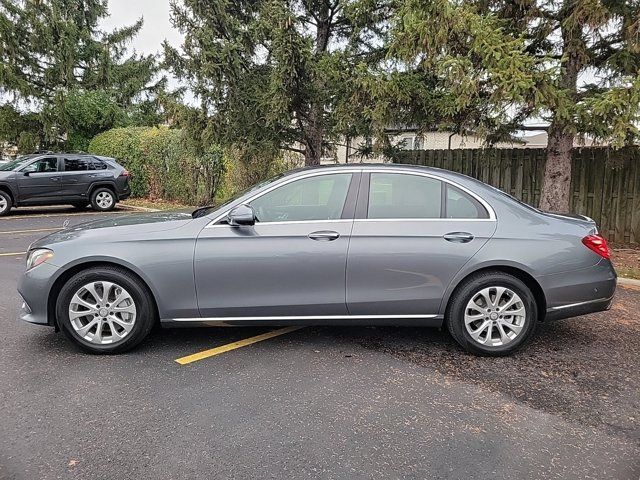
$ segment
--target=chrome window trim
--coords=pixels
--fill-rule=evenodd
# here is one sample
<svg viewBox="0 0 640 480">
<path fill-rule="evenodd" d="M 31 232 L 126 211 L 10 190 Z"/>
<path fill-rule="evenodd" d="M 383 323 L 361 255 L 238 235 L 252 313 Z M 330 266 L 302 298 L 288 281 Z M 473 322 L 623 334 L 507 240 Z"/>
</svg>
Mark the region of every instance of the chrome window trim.
<svg viewBox="0 0 640 480">
<path fill-rule="evenodd" d="M 379 219 L 354 219 L 357 221 L 496 221 L 497 218 L 494 210 L 488 202 L 467 188 L 455 182 L 445 178 L 428 172 L 408 171 L 402 168 L 386 167 L 382 168 L 370 167 L 340 167 L 340 170 L 324 171 L 314 171 L 300 175 L 296 175 L 285 181 L 276 184 L 266 190 L 255 195 L 247 199 L 244 203 L 249 203 L 275 189 L 301 179 L 317 176 L 345 173 L 396 173 L 428 177 L 454 186 L 471 196 L 481 203 L 490 216 L 486 219 L 468 218 L 427 218 L 409 219 L 401 218 Z M 337 219 L 335 220 L 315 220 L 293 221 L 263 222 L 259 222 L 260 225 L 277 224 L 332 222 L 341 221 L 346 219 Z M 215 218 L 204 228 L 210 228 L 215 227 L 217 222 L 227 216 L 230 209 Z M 355 220 L 347 219 L 345 220 L 351 222 Z"/>
<path fill-rule="evenodd" d="M 270 225 L 291 224 L 330 223 L 349 223 L 353 222 L 353 219 L 341 219 L 329 220 L 325 219 L 323 220 L 310 220 L 288 221 L 260 222 L 257 222 L 257 224 L 262 225 Z M 238 228 L 236 227 L 231 227 L 227 224 L 215 224 L 213 225 L 209 225 L 205 228 L 216 228 L 223 227 Z"/>
<path fill-rule="evenodd" d="M 267 316 L 221 317 L 208 317 L 186 318 L 165 318 L 161 321 L 182 322 L 201 322 L 214 321 L 218 322 L 223 321 L 243 321 L 296 320 L 337 320 L 342 319 L 346 320 L 351 319 L 376 319 L 380 318 L 399 319 L 425 319 L 436 318 L 438 314 L 409 314 L 405 315 L 330 315 L 282 316 Z"/>
</svg>

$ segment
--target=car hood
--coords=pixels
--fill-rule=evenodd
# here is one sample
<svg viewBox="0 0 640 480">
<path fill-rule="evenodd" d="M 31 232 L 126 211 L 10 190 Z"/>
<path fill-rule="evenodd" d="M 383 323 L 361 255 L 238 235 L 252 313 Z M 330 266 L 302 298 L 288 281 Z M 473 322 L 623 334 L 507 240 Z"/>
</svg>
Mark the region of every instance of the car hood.
<svg viewBox="0 0 640 480">
<path fill-rule="evenodd" d="M 0 170 L 0 180 L 1 180 L 7 179 L 13 176 L 14 172 L 10 170 L 6 171 L 4 171 Z"/>
<path fill-rule="evenodd" d="M 158 212 L 117 216 L 88 222 L 64 229 L 44 237 L 33 244 L 31 248 L 49 245 L 56 243 L 83 238 L 92 239 L 98 237 L 103 240 L 111 237 L 115 240 L 142 237 L 147 234 L 169 230 L 181 227 L 194 220 L 189 213 L 167 212 Z"/>
</svg>

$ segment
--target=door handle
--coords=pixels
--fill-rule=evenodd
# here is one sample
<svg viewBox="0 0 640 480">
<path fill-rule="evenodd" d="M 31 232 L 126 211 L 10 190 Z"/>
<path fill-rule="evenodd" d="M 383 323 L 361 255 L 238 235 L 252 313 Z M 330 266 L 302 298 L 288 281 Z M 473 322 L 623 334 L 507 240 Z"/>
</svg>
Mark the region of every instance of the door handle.
<svg viewBox="0 0 640 480">
<path fill-rule="evenodd" d="M 449 242 L 458 243 L 467 243 L 473 240 L 474 236 L 470 233 L 466 232 L 451 232 L 444 235 L 443 238 Z"/>
<path fill-rule="evenodd" d="M 55 181 L 56 182 L 60 180 L 60 177 L 50 177 L 51 182 L 52 181 Z"/>
<path fill-rule="evenodd" d="M 307 238 L 318 241 L 332 241 L 340 237 L 340 233 L 333 231 L 318 231 L 309 234 Z"/>
</svg>

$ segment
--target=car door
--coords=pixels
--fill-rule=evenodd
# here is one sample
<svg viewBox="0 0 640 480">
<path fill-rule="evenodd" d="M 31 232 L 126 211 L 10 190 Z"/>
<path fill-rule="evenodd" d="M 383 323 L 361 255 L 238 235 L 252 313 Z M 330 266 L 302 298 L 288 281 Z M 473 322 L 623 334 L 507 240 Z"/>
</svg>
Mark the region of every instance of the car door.
<svg viewBox="0 0 640 480">
<path fill-rule="evenodd" d="M 63 170 L 61 176 L 63 187 L 63 196 L 70 199 L 87 198 L 87 192 L 91 179 L 91 175 L 96 173 L 93 169 L 92 164 L 86 158 L 77 156 L 63 156 L 62 161 Z"/>
<path fill-rule="evenodd" d="M 18 196 L 20 202 L 28 202 L 43 203 L 49 201 L 56 201 L 60 199 L 62 192 L 61 176 L 59 171 L 58 158 L 54 156 L 47 156 L 38 159 L 25 166 L 19 171 L 17 176 Z"/>
<path fill-rule="evenodd" d="M 454 275 L 486 242 L 494 233 L 496 226 L 493 210 L 470 192 L 432 175 L 387 170 L 364 173 L 361 184 L 356 217 L 350 243 L 346 277 L 348 311 L 353 315 L 437 315 L 444 292 Z"/>
<path fill-rule="evenodd" d="M 248 201 L 256 213 L 256 221 L 254 226 L 231 226 L 223 219 L 203 229 L 196 243 L 194 263 L 198 303 L 201 315 L 206 318 L 249 317 L 251 321 L 264 317 L 299 317 L 338 316 L 347 314 L 345 298 L 345 266 L 359 177 L 357 171 L 334 173 L 313 173 L 285 181 Z"/>
</svg>

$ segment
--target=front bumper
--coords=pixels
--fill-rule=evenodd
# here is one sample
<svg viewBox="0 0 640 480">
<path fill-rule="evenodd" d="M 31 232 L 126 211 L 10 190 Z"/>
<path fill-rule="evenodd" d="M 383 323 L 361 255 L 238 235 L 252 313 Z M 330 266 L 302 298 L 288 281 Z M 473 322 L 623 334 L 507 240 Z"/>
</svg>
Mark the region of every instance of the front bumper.
<svg viewBox="0 0 640 480">
<path fill-rule="evenodd" d="M 19 281 L 17 289 L 23 300 L 23 306 L 20 315 L 21 319 L 30 323 L 46 325 L 53 325 L 53 321 L 49 318 L 48 311 L 48 303 L 49 293 L 55 279 L 56 273 L 60 269 L 56 266 L 46 262 L 22 274 Z"/>
<path fill-rule="evenodd" d="M 545 292 L 547 303 L 547 308 L 545 319 L 555 320 L 573 317 L 608 310 L 612 304 L 617 284 L 617 275 L 610 261 L 603 258 L 599 263 L 592 267 L 571 272 L 540 277 L 539 280 Z"/>
</svg>

